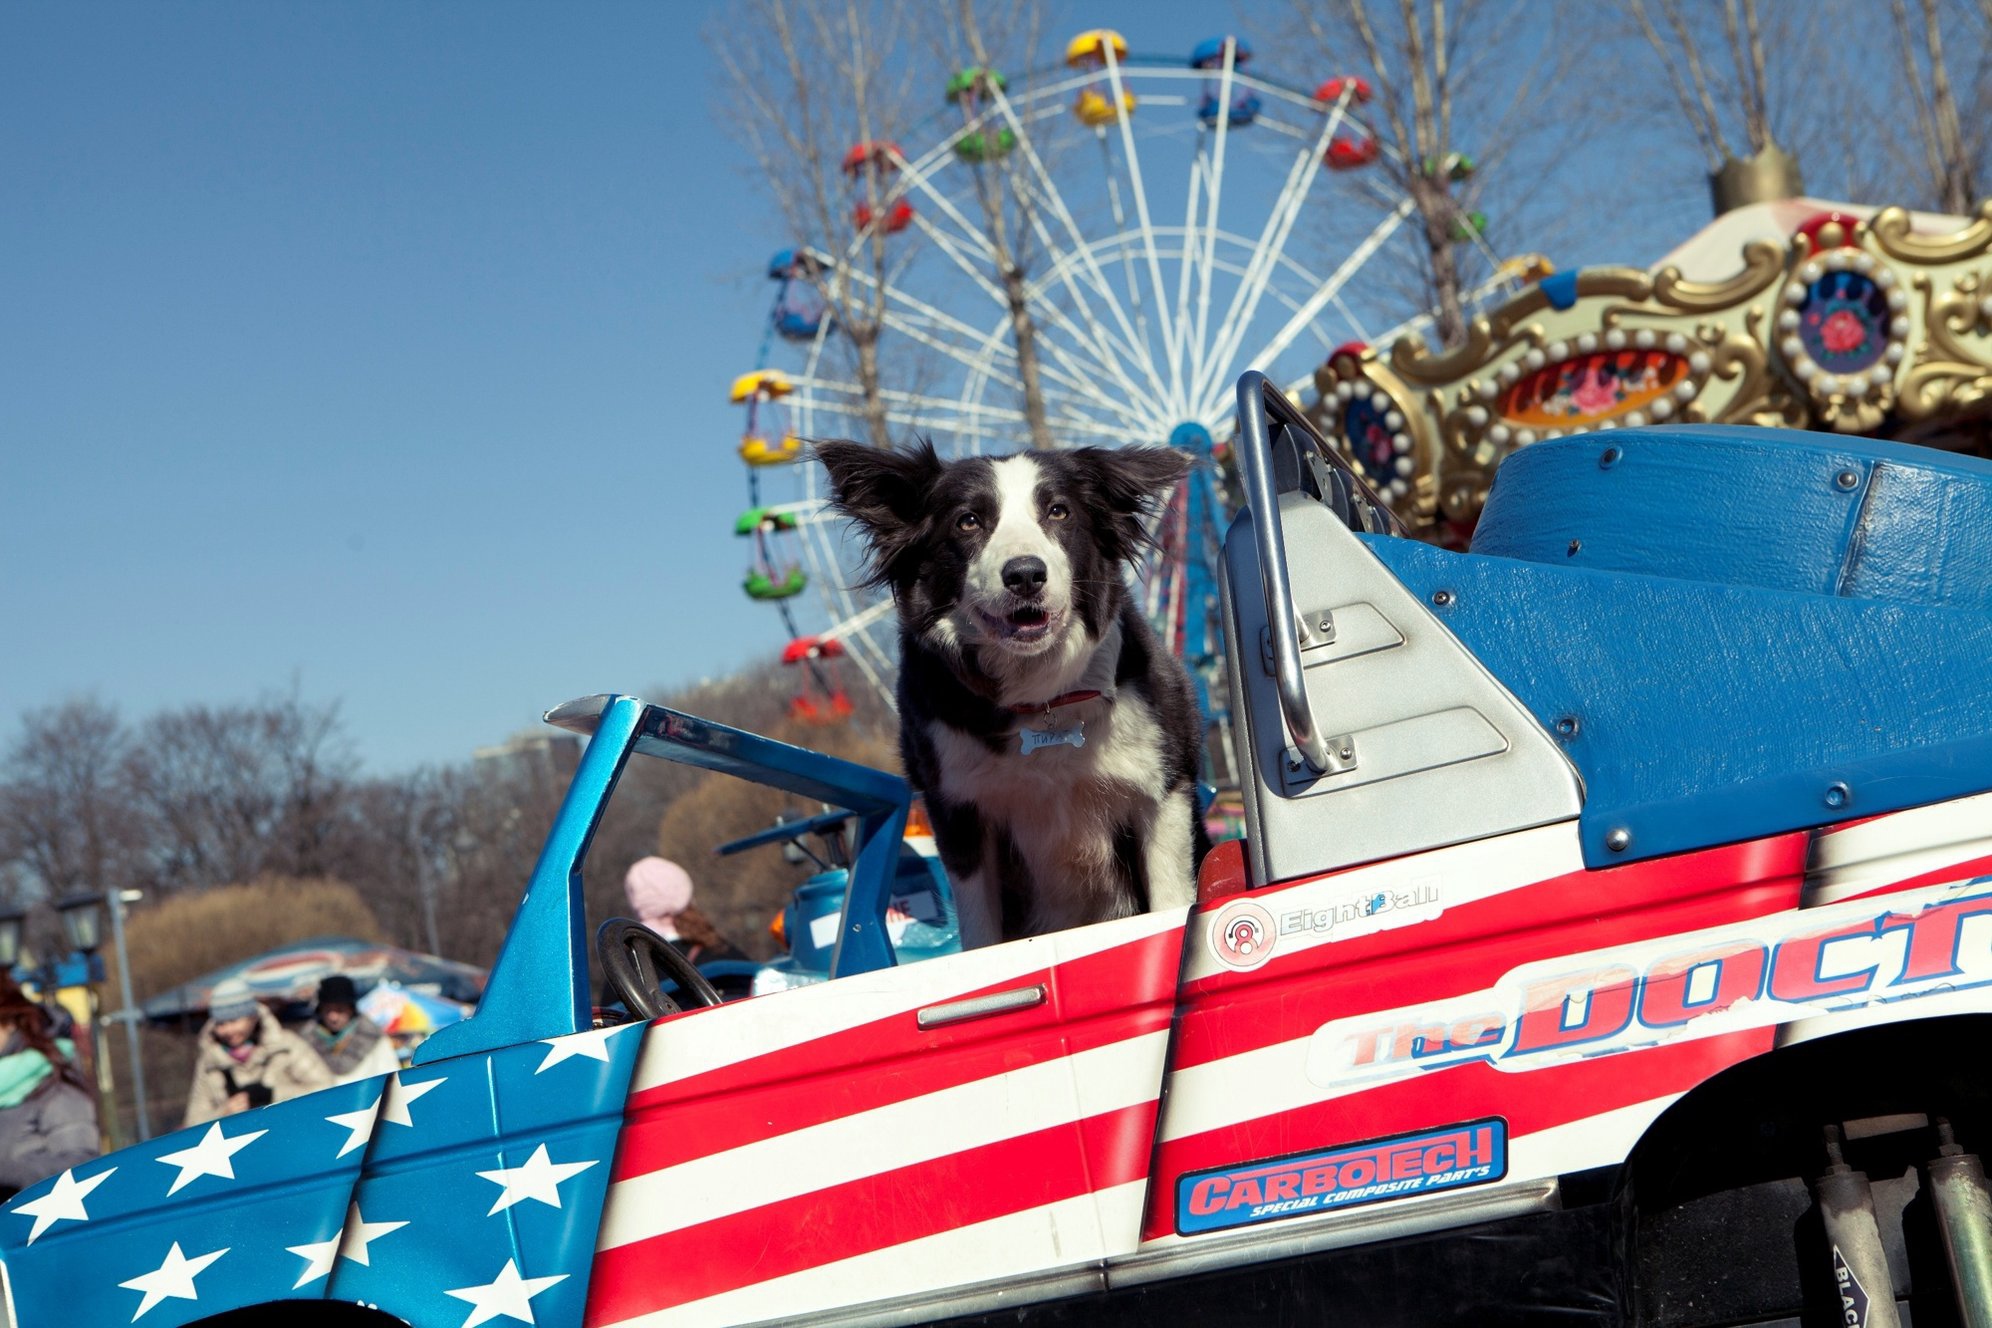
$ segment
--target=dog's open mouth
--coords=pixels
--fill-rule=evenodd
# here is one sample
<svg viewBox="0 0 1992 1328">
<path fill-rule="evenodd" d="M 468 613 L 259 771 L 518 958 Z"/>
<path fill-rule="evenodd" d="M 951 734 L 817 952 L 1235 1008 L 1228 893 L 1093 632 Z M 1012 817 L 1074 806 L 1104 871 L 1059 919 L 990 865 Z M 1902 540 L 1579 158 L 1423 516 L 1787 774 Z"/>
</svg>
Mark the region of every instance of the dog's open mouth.
<svg viewBox="0 0 1992 1328">
<path fill-rule="evenodd" d="M 999 616 L 985 612 L 980 613 L 1000 641 L 1024 644 L 1040 641 L 1048 635 L 1053 621 L 1052 615 L 1040 605 L 1024 605 Z"/>
</svg>

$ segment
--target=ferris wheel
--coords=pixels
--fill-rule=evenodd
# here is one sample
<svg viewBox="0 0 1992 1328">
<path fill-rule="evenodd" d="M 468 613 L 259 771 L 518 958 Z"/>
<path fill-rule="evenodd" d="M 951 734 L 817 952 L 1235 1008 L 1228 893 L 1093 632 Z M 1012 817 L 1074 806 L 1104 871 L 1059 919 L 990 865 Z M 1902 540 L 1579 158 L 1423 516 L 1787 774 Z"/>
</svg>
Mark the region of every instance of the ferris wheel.
<svg viewBox="0 0 1992 1328">
<path fill-rule="evenodd" d="M 1121 35 L 1101 28 L 1071 39 L 1061 65 L 1012 80 L 993 68 L 962 68 L 946 81 L 944 107 L 907 141 L 855 143 L 842 161 L 855 237 L 842 252 L 806 245 L 775 254 L 767 273 L 776 290 L 756 367 L 733 383 L 732 399 L 743 408 L 750 507 L 735 525 L 753 549 L 746 593 L 776 605 L 790 639 L 783 658 L 800 669 L 795 714 L 830 721 L 850 712 L 847 687 L 873 686 L 889 699 L 896 652 L 889 601 L 856 588 L 855 546 L 828 507 L 820 468 L 798 462 L 808 438 L 877 436 L 881 417 L 894 439 L 928 436 L 944 454 L 1006 452 L 1029 447 L 1172 443 L 1201 460 L 1162 518 L 1140 592 L 1153 622 L 1203 682 L 1207 715 L 1220 654 L 1212 573 L 1224 516 L 1216 472 L 1238 375 L 1255 368 L 1298 391 L 1337 347 L 1393 339 L 1419 325 L 1371 326 L 1358 312 L 1382 304 L 1362 280 L 1414 207 L 1379 190 L 1375 164 L 1386 154 L 1361 117 L 1371 89 L 1360 77 L 1332 77 L 1307 90 L 1264 76 L 1246 43 L 1214 37 L 1181 58 L 1132 57 Z M 895 374 L 862 385 L 839 338 L 839 301 L 862 301 L 878 313 L 880 356 L 894 356 Z M 1459 241 L 1484 246 L 1485 217 L 1463 212 Z M 1331 215 L 1344 229 L 1339 252 L 1323 241 L 1321 221 Z M 1001 222 L 992 224 L 992 190 L 1009 202 Z M 1378 487 L 1409 481 L 1410 457 Z M 881 237 L 891 256 L 886 271 L 870 260 Z"/>
</svg>

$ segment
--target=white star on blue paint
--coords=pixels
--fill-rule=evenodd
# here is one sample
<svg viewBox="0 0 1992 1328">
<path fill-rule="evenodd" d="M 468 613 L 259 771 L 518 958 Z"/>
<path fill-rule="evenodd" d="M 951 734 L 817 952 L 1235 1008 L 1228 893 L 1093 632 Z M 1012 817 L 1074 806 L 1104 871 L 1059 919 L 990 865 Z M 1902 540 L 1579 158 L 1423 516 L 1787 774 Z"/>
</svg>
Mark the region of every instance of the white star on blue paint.
<svg viewBox="0 0 1992 1328">
<path fill-rule="evenodd" d="M 180 1173 L 167 1192 L 169 1196 L 203 1175 L 235 1180 L 232 1164 L 233 1155 L 265 1135 L 268 1130 L 257 1130 L 233 1137 L 225 1136 L 220 1122 L 214 1122 L 197 1145 L 160 1156 L 156 1160 L 162 1164 L 179 1167 Z"/>
</svg>

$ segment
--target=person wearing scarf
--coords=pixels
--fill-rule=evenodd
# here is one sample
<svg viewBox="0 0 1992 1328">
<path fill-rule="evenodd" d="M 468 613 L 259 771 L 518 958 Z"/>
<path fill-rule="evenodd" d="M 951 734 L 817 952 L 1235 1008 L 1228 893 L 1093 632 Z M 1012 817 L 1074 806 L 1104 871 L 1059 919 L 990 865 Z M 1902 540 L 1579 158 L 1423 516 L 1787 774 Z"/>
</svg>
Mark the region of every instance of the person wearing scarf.
<svg viewBox="0 0 1992 1328">
<path fill-rule="evenodd" d="M 397 1071 L 402 1068 L 392 1042 L 373 1021 L 357 1010 L 357 988 L 350 977 L 336 973 L 322 980 L 317 991 L 315 1019 L 306 1031 L 306 1039 L 329 1068 L 335 1084 L 345 1084 Z"/>
<path fill-rule="evenodd" d="M 5 1042 L 0 1044 L 0 1198 L 9 1197 L 24 1187 L 100 1155 L 101 1142 L 94 1096 L 73 1061 L 74 1049 L 68 1040 L 51 1037 L 47 1011 L 26 996 L 12 979 L 0 974 L 0 1027 L 5 1029 Z"/>
<path fill-rule="evenodd" d="M 210 1019 L 202 1030 L 183 1126 L 196 1125 L 274 1102 L 282 1102 L 331 1085 L 331 1073 L 305 1040 L 283 1028 L 272 1013 L 257 1001 L 246 982 L 232 978 L 218 983 L 210 994 Z"/>
</svg>

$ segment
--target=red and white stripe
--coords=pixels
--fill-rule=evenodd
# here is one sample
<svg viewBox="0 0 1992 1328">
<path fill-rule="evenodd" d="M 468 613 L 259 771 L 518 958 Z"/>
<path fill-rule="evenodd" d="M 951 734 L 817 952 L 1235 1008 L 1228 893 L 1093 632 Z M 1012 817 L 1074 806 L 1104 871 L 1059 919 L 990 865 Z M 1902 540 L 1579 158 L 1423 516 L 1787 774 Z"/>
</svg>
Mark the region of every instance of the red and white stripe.
<svg viewBox="0 0 1992 1328">
<path fill-rule="evenodd" d="M 1277 919 L 1418 881 L 1437 891 L 1437 913 L 1409 927 L 1374 926 L 1280 935 L 1263 968 L 1230 973 L 1211 957 L 1220 904 L 1191 921 L 1190 984 L 1174 1057 L 1142 1248 L 1156 1252 L 1183 1241 L 1174 1235 L 1175 1181 L 1186 1173 L 1490 1116 L 1507 1119 L 1513 1183 L 1594 1164 L 1571 1158 L 1619 1159 L 1653 1117 L 1700 1079 L 1772 1044 L 1769 1029 L 1698 1039 L 1640 1055 L 1573 1061 L 1519 1076 L 1478 1061 L 1380 1079 L 1326 1080 L 1309 1059 L 1320 1030 L 1363 1017 L 1386 1023 L 1393 1012 L 1497 1011 L 1513 974 L 1533 963 L 1733 923 L 1796 907 L 1802 880 L 1806 836 L 1792 835 L 1596 872 L 1584 870 L 1574 823 L 1565 823 L 1253 892 L 1250 897 Z M 1297 1221 L 1358 1222 L 1370 1216 L 1358 1208 Z M 1437 1195 L 1390 1205 L 1438 1202 Z"/>
<path fill-rule="evenodd" d="M 727 1325 L 929 1292 L 1107 1257 L 1134 1248 L 1173 1008 L 1184 914 L 1152 914 L 772 996 L 660 1022 L 647 1033 L 596 1249 L 588 1324 Z M 1037 984 L 1049 990 L 1044 1005 L 925 1031 L 915 1021 L 921 1007 Z"/>
<path fill-rule="evenodd" d="M 1940 993 L 1848 1014 L 1754 1002 L 1657 1037 L 1508 1062 L 1479 1059 L 1354 1074 L 1321 1051 L 1339 1030 L 1401 1019 L 1421 1026 L 1516 1010 L 1527 982 L 1591 962 L 1642 964 L 1736 937 L 1771 942 L 1801 926 L 1924 906 L 1992 868 L 1991 796 L 1598 871 L 1586 871 L 1571 822 L 1249 892 L 1275 924 L 1271 951 L 1256 970 L 1233 971 L 1212 941 L 1230 899 L 1196 911 L 1146 915 L 674 1017 L 646 1031 L 599 1238 L 586 1321 L 593 1326 L 741 1324 L 901 1298 L 940 1300 L 979 1283 L 1084 1288 L 1102 1260 L 1155 1256 L 1205 1238 L 1174 1235 L 1175 1182 L 1185 1174 L 1498 1115 L 1509 1129 L 1509 1188 L 1623 1160 L 1658 1115 L 1704 1079 L 1801 1031 L 1834 1031 L 1854 1021 L 1986 1008 L 1985 990 Z M 1037 985 L 1049 993 L 1043 1005 L 922 1031 L 921 1008 Z M 1281 1233 L 1450 1202 L 1438 1194 L 1276 1223 Z M 1420 902 L 1367 915 L 1346 905 L 1399 890 Z"/>
</svg>

